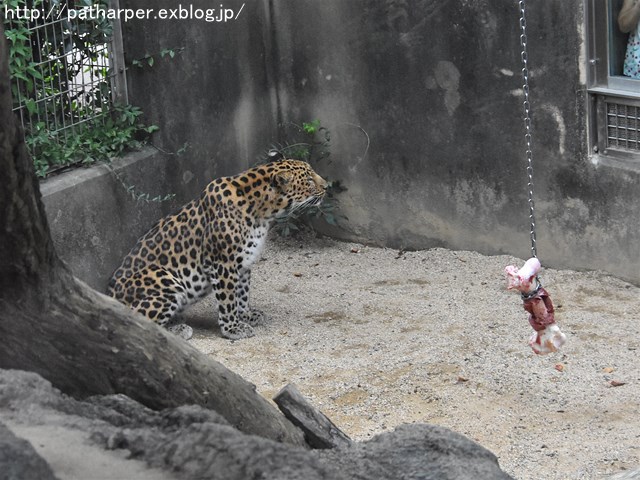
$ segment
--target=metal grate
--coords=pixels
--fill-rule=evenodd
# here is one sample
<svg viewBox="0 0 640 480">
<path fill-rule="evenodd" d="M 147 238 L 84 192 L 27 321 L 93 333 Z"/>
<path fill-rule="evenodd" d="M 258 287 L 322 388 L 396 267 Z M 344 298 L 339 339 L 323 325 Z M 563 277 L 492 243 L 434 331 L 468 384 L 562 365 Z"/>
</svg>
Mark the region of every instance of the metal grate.
<svg viewBox="0 0 640 480">
<path fill-rule="evenodd" d="M 113 54 L 115 47 L 114 26 L 104 18 L 88 18 L 77 14 L 78 10 L 93 5 L 100 8 L 108 8 L 107 0 L 31 0 L 7 2 L 0 16 L 5 25 L 5 32 L 12 50 L 12 90 L 14 101 L 14 110 L 20 119 L 27 138 L 46 135 L 62 145 L 71 140 L 78 131 L 106 121 L 122 80 L 113 65 Z M 33 154 L 35 140 L 27 143 Z"/>
<path fill-rule="evenodd" d="M 612 147 L 621 148 L 634 151 L 640 151 L 640 107 L 621 103 L 606 102 L 607 122 L 607 147 Z"/>
</svg>

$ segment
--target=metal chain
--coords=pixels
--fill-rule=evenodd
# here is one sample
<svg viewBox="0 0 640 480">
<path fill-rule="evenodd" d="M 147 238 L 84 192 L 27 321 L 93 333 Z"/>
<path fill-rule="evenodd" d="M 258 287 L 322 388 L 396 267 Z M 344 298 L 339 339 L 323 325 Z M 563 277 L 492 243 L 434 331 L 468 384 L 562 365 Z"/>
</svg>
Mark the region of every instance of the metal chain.
<svg viewBox="0 0 640 480">
<path fill-rule="evenodd" d="M 525 134 L 528 182 L 528 200 L 530 225 L 531 247 L 532 256 L 537 257 L 534 202 L 533 195 L 533 164 L 531 144 L 532 144 L 531 125 L 529 95 L 529 78 L 525 11 L 525 0 L 519 0 L 520 16 L 520 41 L 522 49 L 521 56 L 523 66 L 522 70 L 524 99 L 523 103 L 524 111 Z"/>
</svg>

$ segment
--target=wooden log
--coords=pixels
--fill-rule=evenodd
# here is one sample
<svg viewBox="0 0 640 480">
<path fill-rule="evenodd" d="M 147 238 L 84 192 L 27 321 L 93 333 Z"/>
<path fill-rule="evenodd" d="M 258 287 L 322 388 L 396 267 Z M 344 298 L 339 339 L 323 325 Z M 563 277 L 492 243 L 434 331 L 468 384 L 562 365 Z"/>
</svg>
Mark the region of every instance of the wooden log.
<svg viewBox="0 0 640 480">
<path fill-rule="evenodd" d="M 308 445 L 317 449 L 328 449 L 340 447 L 348 447 L 353 443 L 351 439 L 334 424 L 330 419 L 308 402 L 293 384 L 287 384 L 278 394 L 272 398 L 279 408 L 290 421 L 304 432 Z"/>
</svg>

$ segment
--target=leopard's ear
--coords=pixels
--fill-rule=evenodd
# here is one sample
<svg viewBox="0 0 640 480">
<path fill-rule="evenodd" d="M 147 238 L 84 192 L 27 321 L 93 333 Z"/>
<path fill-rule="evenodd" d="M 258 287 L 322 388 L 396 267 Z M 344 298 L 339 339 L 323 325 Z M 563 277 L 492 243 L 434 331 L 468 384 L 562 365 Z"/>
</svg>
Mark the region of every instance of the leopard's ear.
<svg viewBox="0 0 640 480">
<path fill-rule="evenodd" d="M 282 191 L 286 190 L 287 185 L 289 184 L 292 178 L 292 173 L 288 171 L 282 171 L 274 174 L 271 181 L 273 187 L 277 189 Z"/>
</svg>

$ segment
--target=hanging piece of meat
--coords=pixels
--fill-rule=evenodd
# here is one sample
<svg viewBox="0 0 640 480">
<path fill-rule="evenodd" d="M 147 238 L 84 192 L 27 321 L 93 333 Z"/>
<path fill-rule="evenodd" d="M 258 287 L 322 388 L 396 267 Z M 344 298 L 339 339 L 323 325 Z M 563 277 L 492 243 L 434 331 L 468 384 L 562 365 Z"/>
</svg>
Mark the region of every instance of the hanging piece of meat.
<svg viewBox="0 0 640 480">
<path fill-rule="evenodd" d="M 506 266 L 505 271 L 507 279 L 507 289 L 520 291 L 525 309 L 529 314 L 529 322 L 534 330 L 528 343 L 536 354 L 545 354 L 557 351 L 566 341 L 566 336 L 561 331 L 554 318 L 554 308 L 548 293 L 541 285 L 536 275 L 542 266 L 536 257 L 528 259 L 520 270 L 515 266 Z"/>
</svg>

